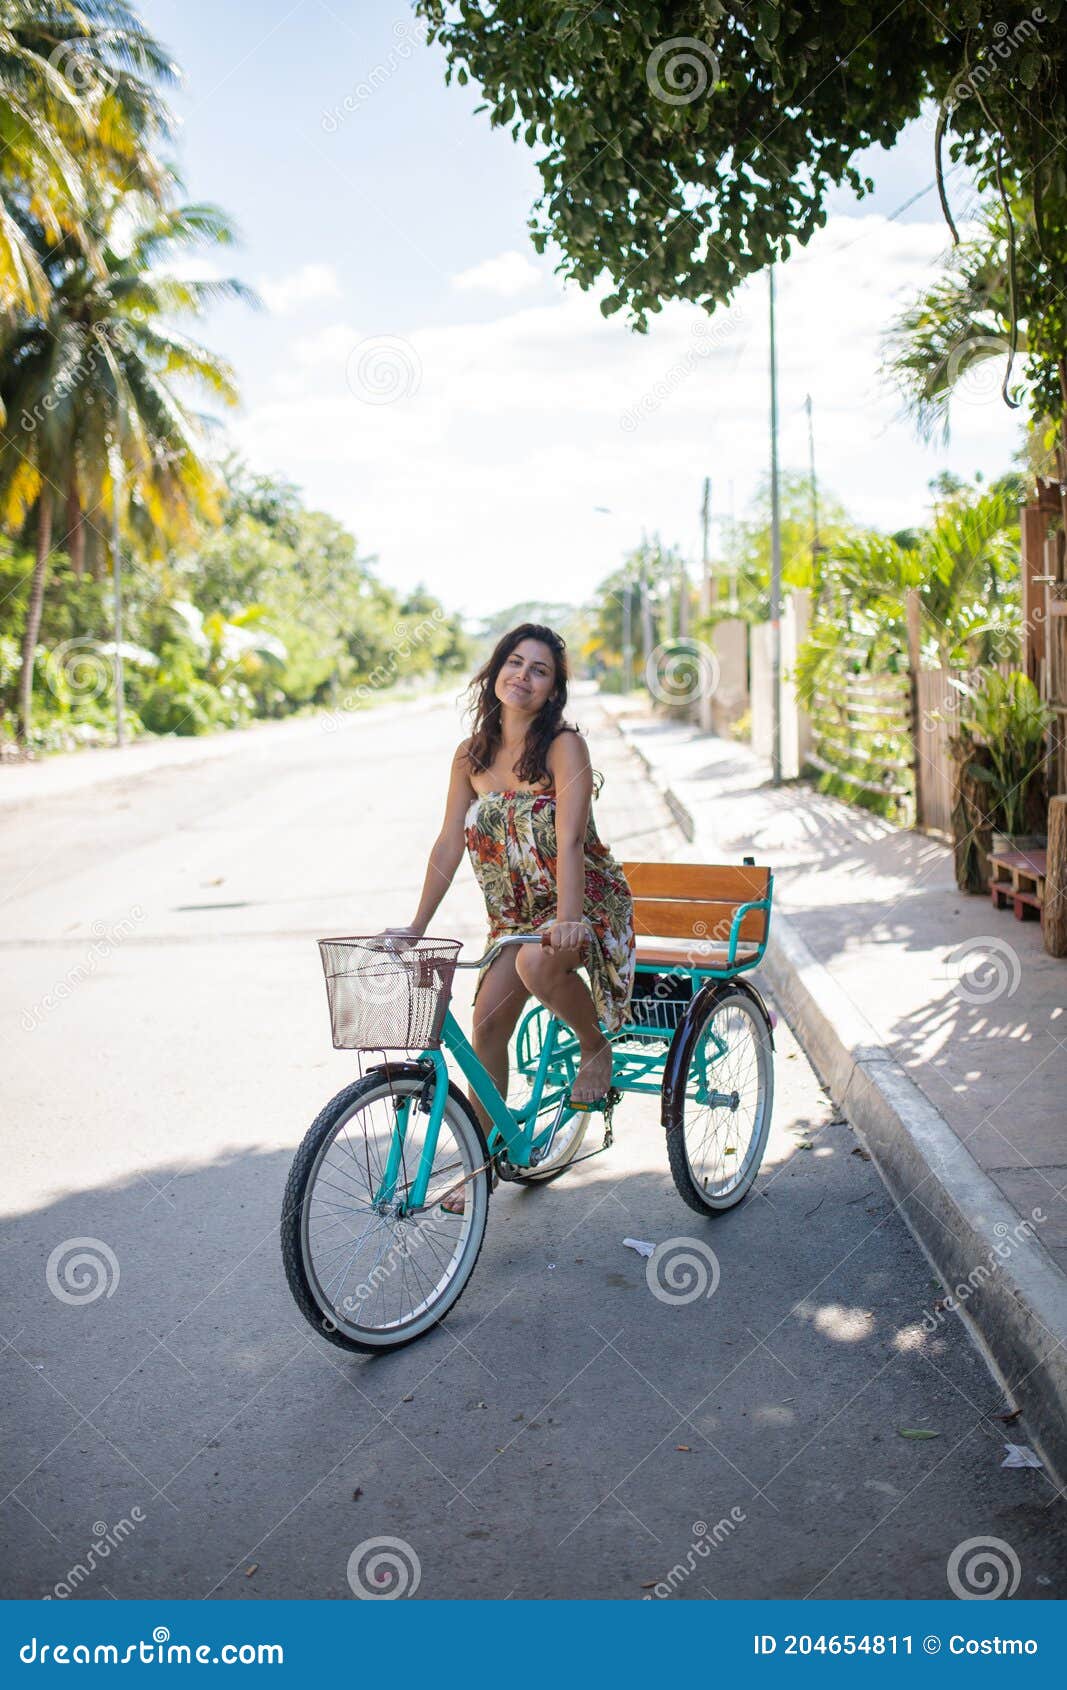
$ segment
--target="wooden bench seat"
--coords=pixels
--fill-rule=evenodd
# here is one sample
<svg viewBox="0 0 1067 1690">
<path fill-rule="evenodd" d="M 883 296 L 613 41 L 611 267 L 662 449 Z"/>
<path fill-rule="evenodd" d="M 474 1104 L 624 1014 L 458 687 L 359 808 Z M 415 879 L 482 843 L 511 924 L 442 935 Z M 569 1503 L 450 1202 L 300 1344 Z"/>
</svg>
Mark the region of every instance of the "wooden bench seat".
<svg viewBox="0 0 1067 1690">
<path fill-rule="evenodd" d="M 637 966 L 646 968 L 683 967 L 721 971 L 729 966 L 729 941 L 738 906 L 767 900 L 772 882 L 771 869 L 750 864 L 726 865 L 624 861 L 621 866 L 633 895 Z M 742 916 L 737 934 L 734 967 L 757 956 L 766 939 L 768 911 L 754 908 Z"/>
<path fill-rule="evenodd" d="M 728 945 L 713 945 L 705 949 L 702 944 L 680 942 L 673 944 L 645 940 L 638 936 L 636 948 L 637 967 L 669 968 L 677 965 L 721 969 L 728 965 Z M 735 962 L 757 953 L 758 945 L 739 943 L 735 953 Z"/>
</svg>

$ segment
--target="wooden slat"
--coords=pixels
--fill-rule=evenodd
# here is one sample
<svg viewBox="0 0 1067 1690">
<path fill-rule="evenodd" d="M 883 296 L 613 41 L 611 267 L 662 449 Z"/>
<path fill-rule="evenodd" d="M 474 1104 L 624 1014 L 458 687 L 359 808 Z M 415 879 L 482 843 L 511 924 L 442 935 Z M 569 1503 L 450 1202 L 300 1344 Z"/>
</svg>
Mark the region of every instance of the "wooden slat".
<svg viewBox="0 0 1067 1690">
<path fill-rule="evenodd" d="M 624 861 L 621 866 L 634 898 L 679 900 L 689 898 L 710 902 L 739 903 L 761 900 L 766 896 L 770 872 L 769 868 L 746 865 L 721 865 L 675 862 Z"/>
<path fill-rule="evenodd" d="M 714 903 L 687 899 L 679 900 L 634 898 L 634 926 L 636 934 L 659 938 L 675 938 L 695 942 L 728 943 L 736 905 L 747 900 Z M 742 918 L 739 929 L 739 937 L 756 941 L 762 940 L 767 915 L 763 911 L 750 910 Z"/>
<path fill-rule="evenodd" d="M 713 945 L 706 949 L 702 946 L 685 945 L 676 943 L 661 943 L 638 937 L 636 951 L 636 962 L 639 967 L 671 968 L 676 966 L 713 969 L 726 967 L 728 963 L 728 947 Z M 735 961 L 743 961 L 757 948 L 750 944 L 738 945 Z"/>
</svg>

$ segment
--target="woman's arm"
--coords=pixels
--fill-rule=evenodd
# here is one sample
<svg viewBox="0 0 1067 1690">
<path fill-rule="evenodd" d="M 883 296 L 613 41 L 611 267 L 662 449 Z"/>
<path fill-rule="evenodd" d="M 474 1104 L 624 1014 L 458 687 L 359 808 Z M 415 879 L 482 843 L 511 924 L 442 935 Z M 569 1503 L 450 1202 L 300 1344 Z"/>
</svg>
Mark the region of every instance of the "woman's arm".
<svg viewBox="0 0 1067 1690">
<path fill-rule="evenodd" d="M 559 734 L 550 746 L 546 760 L 556 788 L 557 884 L 556 922 L 551 932 L 553 948 L 559 948 L 580 943 L 580 938 L 572 933 L 557 935 L 557 929 L 572 928 L 583 921 L 585 894 L 584 848 L 593 789 L 590 755 L 585 740 L 579 733 L 567 731 Z"/>
<path fill-rule="evenodd" d="M 453 756 L 444 818 L 440 832 L 431 850 L 421 895 L 411 929 L 420 936 L 424 934 L 453 879 L 465 850 L 464 817 L 475 793 L 470 781 L 465 751 L 469 741 L 464 739 Z"/>
</svg>

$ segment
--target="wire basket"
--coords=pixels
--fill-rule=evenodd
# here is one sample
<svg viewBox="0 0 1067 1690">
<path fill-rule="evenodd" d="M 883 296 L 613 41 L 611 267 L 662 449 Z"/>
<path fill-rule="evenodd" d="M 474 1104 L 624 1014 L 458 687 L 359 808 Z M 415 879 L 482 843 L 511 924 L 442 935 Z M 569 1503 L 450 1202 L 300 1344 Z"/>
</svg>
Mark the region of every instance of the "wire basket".
<svg viewBox="0 0 1067 1690">
<path fill-rule="evenodd" d="M 373 936 L 320 939 L 319 945 L 326 982 L 334 1049 L 418 1049 L 438 1047 L 450 997 L 454 970 L 463 941 L 431 938 L 385 938 Z"/>
</svg>

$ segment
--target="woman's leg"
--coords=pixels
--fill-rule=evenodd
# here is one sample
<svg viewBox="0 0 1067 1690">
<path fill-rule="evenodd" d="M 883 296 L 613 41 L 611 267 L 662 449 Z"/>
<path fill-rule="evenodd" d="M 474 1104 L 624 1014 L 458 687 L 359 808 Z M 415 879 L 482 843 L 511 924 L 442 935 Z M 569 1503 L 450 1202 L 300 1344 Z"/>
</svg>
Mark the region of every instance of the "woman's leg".
<svg viewBox="0 0 1067 1690">
<path fill-rule="evenodd" d="M 472 1042 L 476 1053 L 503 1097 L 507 1095 L 509 1065 L 508 1060 L 509 1042 L 530 992 L 516 970 L 516 958 L 522 951 L 533 947 L 509 946 L 494 959 L 483 978 L 475 997 Z M 491 1126 L 490 1118 L 470 1087 L 468 1094 L 487 1137 Z"/>
<path fill-rule="evenodd" d="M 503 1097 L 507 1096 L 509 1042 L 529 993 L 516 971 L 515 963 L 517 952 L 526 947 L 508 947 L 493 960 L 482 979 L 475 996 L 472 1041 L 474 1050 Z M 464 1187 L 462 1183 L 446 1194 L 440 1205 L 448 1214 L 462 1215 L 465 1207 Z M 470 1085 L 468 1095 L 487 1138 L 493 1123 Z"/>
<path fill-rule="evenodd" d="M 584 952 L 575 948 L 551 950 L 530 946 L 520 948 L 516 962 L 518 976 L 547 1009 L 570 1027 L 579 1041 L 582 1060 L 570 1092 L 575 1101 L 587 1101 L 605 1094 L 611 1079 L 611 1046 L 602 1033 L 592 996 L 587 986 L 574 970 L 581 964 Z"/>
</svg>

